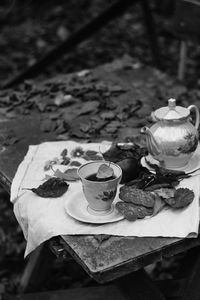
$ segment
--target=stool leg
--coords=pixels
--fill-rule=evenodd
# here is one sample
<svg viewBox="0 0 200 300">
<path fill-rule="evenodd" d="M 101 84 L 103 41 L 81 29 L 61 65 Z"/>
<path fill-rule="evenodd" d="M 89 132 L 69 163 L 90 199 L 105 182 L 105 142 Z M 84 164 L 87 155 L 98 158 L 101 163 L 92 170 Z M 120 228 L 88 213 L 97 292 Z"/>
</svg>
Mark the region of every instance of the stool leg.
<svg viewBox="0 0 200 300">
<path fill-rule="evenodd" d="M 41 244 L 35 251 L 31 253 L 23 274 L 20 282 L 19 291 L 21 293 L 28 292 L 32 292 L 39 291 L 41 286 L 47 277 L 51 268 L 53 264 L 53 261 L 55 258 L 54 254 L 51 252 L 47 244 Z"/>
<path fill-rule="evenodd" d="M 185 41 L 181 41 L 180 50 L 180 56 L 178 70 L 178 80 L 182 81 L 184 80 L 185 70 L 186 61 L 187 51 L 187 43 Z"/>
<path fill-rule="evenodd" d="M 149 1 L 147 0 L 140 0 L 141 6 L 143 10 L 144 18 L 144 20 L 148 36 L 152 54 L 153 59 L 155 64 L 157 68 L 161 69 L 162 67 L 160 51 L 158 43 L 158 41 L 155 26 L 151 10 L 149 5 Z"/>
<path fill-rule="evenodd" d="M 114 281 L 114 283 L 120 290 L 125 299 L 129 299 L 132 300 L 136 299 L 161 300 L 165 300 L 164 296 L 153 281 L 142 268 L 141 270 L 134 272 L 124 276 L 119 279 Z"/>
<path fill-rule="evenodd" d="M 189 300 L 187 299 L 195 300 L 199 300 L 200 298 L 200 248 L 199 246 L 189 250 L 183 259 L 182 264 L 181 262 L 180 268 L 177 275 L 179 278 L 183 278 L 186 280 L 183 287 L 183 295 L 182 300 Z"/>
</svg>

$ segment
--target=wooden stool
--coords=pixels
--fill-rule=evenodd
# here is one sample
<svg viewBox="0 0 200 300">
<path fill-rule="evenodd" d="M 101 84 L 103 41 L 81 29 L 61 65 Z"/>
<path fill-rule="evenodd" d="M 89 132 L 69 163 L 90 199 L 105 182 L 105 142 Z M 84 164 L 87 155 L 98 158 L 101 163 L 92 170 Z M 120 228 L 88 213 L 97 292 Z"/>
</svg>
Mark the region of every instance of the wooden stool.
<svg viewBox="0 0 200 300">
<path fill-rule="evenodd" d="M 177 0 L 176 5 L 173 24 L 173 28 L 174 30 L 176 35 L 181 39 L 180 50 L 180 56 L 178 70 L 178 79 L 182 81 L 184 78 L 186 65 L 187 53 L 187 41 L 199 41 L 200 39 L 200 3 L 199 1 L 191 0 Z"/>
</svg>

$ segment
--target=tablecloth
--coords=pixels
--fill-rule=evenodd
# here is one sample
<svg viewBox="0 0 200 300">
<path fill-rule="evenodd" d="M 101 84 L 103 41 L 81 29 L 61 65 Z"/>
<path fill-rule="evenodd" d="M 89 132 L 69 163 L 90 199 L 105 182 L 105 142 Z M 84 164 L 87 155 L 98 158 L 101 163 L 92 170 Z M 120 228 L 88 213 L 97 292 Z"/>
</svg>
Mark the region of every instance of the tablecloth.
<svg viewBox="0 0 200 300">
<path fill-rule="evenodd" d="M 186 208 L 179 210 L 174 210 L 170 209 L 162 211 L 154 217 L 130 222 L 124 219 L 120 221 L 106 224 L 91 224 L 81 222 L 69 216 L 66 211 L 66 202 L 78 191 L 82 191 L 81 182 L 70 182 L 68 191 L 62 196 L 58 198 L 42 198 L 26 188 L 34 188 L 43 183 L 46 175 L 52 175 L 52 169 L 45 171 L 45 167 L 48 162 L 53 160 L 58 162 L 53 167 L 62 171 L 72 167 L 69 165 L 60 165 L 62 150 L 67 149 L 67 155 L 71 161 L 78 161 L 82 163 L 87 161 L 81 157 L 84 152 L 88 150 L 92 150 L 103 153 L 110 147 L 110 143 L 79 143 L 72 141 L 47 142 L 37 145 L 30 145 L 27 153 L 17 170 L 11 186 L 11 200 L 14 205 L 14 213 L 23 231 L 27 243 L 25 253 L 26 256 L 43 242 L 54 236 L 70 234 L 72 235 L 104 234 L 122 236 L 149 237 L 163 236 L 164 237 L 178 237 L 197 236 L 199 224 L 199 198 L 200 176 L 195 176 L 182 180 L 180 184 L 181 187 L 188 187 L 194 191 L 195 197 L 192 203 Z"/>
</svg>

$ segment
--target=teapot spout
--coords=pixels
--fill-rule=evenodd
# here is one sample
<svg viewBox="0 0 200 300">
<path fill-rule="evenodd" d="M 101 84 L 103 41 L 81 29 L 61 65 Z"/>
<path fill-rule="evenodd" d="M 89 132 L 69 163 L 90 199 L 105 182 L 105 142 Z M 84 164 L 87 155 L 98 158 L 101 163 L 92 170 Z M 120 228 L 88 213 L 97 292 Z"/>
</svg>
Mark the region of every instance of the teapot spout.
<svg viewBox="0 0 200 300">
<path fill-rule="evenodd" d="M 151 131 L 148 127 L 144 126 L 145 127 L 141 128 L 141 133 L 146 135 L 146 138 L 147 148 L 149 152 L 152 156 L 157 156 L 161 153 L 161 149 L 160 149 L 158 144 L 153 135 Z"/>
</svg>

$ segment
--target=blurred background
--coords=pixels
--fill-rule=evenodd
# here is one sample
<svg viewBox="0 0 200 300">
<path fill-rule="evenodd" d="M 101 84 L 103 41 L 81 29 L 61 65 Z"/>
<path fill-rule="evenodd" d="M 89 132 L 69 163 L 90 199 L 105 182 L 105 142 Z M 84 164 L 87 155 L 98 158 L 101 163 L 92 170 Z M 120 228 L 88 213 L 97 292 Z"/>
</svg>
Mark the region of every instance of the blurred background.
<svg viewBox="0 0 200 300">
<path fill-rule="evenodd" d="M 57 1 L 53 0 L 46 1 L 30 0 L 2 0 L 0 6 L 0 83 L 4 83 L 9 79 L 28 67 L 33 65 L 46 54 L 66 40 L 74 33 L 87 23 L 109 7 L 114 1 L 92 0 L 67 1 L 61 0 Z M 136 57 L 145 63 L 149 64 L 153 64 L 151 50 L 149 46 L 149 37 L 146 30 L 144 12 L 140 1 L 132 1 L 133 4 L 128 7 L 122 15 L 115 19 L 94 34 L 76 47 L 73 51 L 61 56 L 55 63 L 51 62 L 48 70 L 44 69 L 42 73 L 49 76 L 59 72 L 70 72 L 85 68 L 89 68 L 112 60 L 126 54 Z M 162 65 L 165 70 L 175 74 L 177 60 L 179 53 L 179 41 L 173 29 L 173 16 L 175 8 L 175 1 L 165 0 L 160 1 L 152 0 L 148 2 L 151 9 L 156 31 L 156 37 L 158 41 L 162 60 Z M 199 53 L 199 49 L 195 45 L 195 51 L 190 52 L 190 60 L 189 65 L 194 67 L 193 61 Z"/>
</svg>

